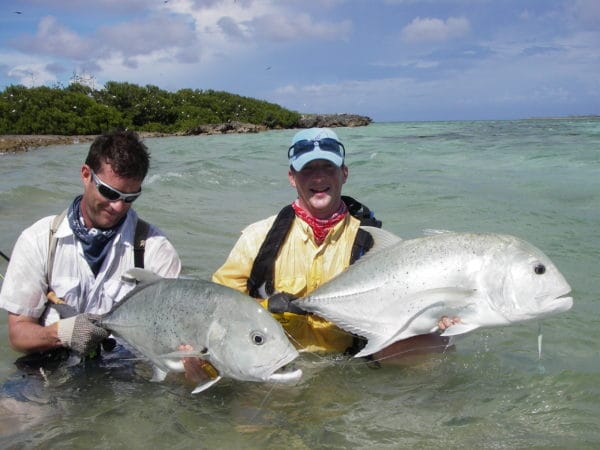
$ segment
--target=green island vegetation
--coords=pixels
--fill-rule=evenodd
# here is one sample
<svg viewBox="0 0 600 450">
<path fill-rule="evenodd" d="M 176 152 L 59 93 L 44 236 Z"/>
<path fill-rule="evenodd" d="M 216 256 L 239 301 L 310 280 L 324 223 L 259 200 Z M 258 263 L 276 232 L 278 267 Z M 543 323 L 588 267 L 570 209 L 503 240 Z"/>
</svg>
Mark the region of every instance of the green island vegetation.
<svg viewBox="0 0 600 450">
<path fill-rule="evenodd" d="M 27 87 L 20 85 L 7 86 L 0 94 L 0 135 L 94 135 L 113 129 L 126 128 L 142 132 L 171 133 L 188 133 L 199 126 L 234 122 L 253 124 L 269 129 L 294 127 L 300 120 L 301 114 L 268 102 L 220 91 L 183 89 L 173 93 L 152 85 L 140 86 L 125 82 L 108 81 L 102 89 L 96 90 L 82 84 L 73 83 L 66 87 Z"/>
</svg>

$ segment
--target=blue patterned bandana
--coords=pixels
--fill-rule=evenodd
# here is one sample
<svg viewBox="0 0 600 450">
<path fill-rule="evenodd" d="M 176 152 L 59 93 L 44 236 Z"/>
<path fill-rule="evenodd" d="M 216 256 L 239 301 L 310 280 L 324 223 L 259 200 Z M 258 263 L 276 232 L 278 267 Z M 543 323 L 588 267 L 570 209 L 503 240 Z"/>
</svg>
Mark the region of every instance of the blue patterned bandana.
<svg viewBox="0 0 600 450">
<path fill-rule="evenodd" d="M 82 243 L 85 258 L 94 274 L 97 275 L 110 248 L 109 244 L 125 220 L 126 216 L 116 225 L 109 229 L 102 229 L 92 228 L 88 230 L 81 219 L 80 205 L 82 196 L 76 197 L 70 206 L 67 215 L 70 227 L 75 235 Z"/>
</svg>

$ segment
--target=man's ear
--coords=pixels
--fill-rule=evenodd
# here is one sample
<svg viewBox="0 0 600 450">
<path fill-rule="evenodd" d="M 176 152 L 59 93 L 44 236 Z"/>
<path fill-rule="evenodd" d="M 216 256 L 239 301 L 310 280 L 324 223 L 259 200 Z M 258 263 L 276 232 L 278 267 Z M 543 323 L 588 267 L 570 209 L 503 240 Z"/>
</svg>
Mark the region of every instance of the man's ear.
<svg viewBox="0 0 600 450">
<path fill-rule="evenodd" d="M 290 168 L 288 171 L 288 178 L 289 182 L 292 187 L 296 188 L 295 172 Z"/>
<path fill-rule="evenodd" d="M 92 171 L 90 167 L 86 164 L 84 164 L 81 168 L 81 178 L 84 185 L 91 179 L 91 173 Z"/>
<path fill-rule="evenodd" d="M 347 165 L 346 167 L 345 163 L 341 168 L 343 175 L 343 184 L 346 182 L 349 174 L 349 170 Z"/>
</svg>

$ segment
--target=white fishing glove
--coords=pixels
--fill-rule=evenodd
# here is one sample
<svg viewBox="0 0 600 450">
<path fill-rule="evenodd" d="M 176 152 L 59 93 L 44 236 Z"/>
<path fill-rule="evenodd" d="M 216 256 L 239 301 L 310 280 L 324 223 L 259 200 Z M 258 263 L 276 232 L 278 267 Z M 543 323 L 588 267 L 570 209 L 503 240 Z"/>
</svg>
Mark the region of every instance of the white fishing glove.
<svg viewBox="0 0 600 450">
<path fill-rule="evenodd" d="M 86 355 L 95 350 L 101 342 L 109 336 L 109 332 L 103 328 L 96 325 L 91 321 L 98 320 L 99 316 L 87 313 L 83 313 L 75 316 L 64 319 L 58 320 L 58 337 L 63 345 L 82 355 Z"/>
</svg>

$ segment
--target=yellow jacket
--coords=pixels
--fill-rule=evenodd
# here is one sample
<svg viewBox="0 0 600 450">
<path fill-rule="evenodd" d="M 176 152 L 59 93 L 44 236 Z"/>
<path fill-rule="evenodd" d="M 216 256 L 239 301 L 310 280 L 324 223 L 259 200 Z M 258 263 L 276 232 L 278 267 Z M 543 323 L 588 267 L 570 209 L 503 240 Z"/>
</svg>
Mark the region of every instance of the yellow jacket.
<svg viewBox="0 0 600 450">
<path fill-rule="evenodd" d="M 299 297 L 303 297 L 340 273 L 348 267 L 355 237 L 360 226 L 360 221 L 348 214 L 345 219 L 335 225 L 321 245 L 316 245 L 310 226 L 296 217 L 275 262 L 274 287 L 276 292 L 286 292 Z M 309 351 L 324 351 L 343 352 L 352 345 L 353 336 L 324 319 L 311 314 L 305 315 L 284 313 L 274 315 L 287 331 L 297 347 Z M 243 230 L 241 235 L 225 262 L 215 273 L 212 278 L 214 282 L 225 285 L 247 294 L 247 281 L 250 275 L 254 261 L 262 244 L 276 217 L 276 215 L 252 224 Z M 261 304 L 266 308 L 266 299 Z"/>
</svg>

